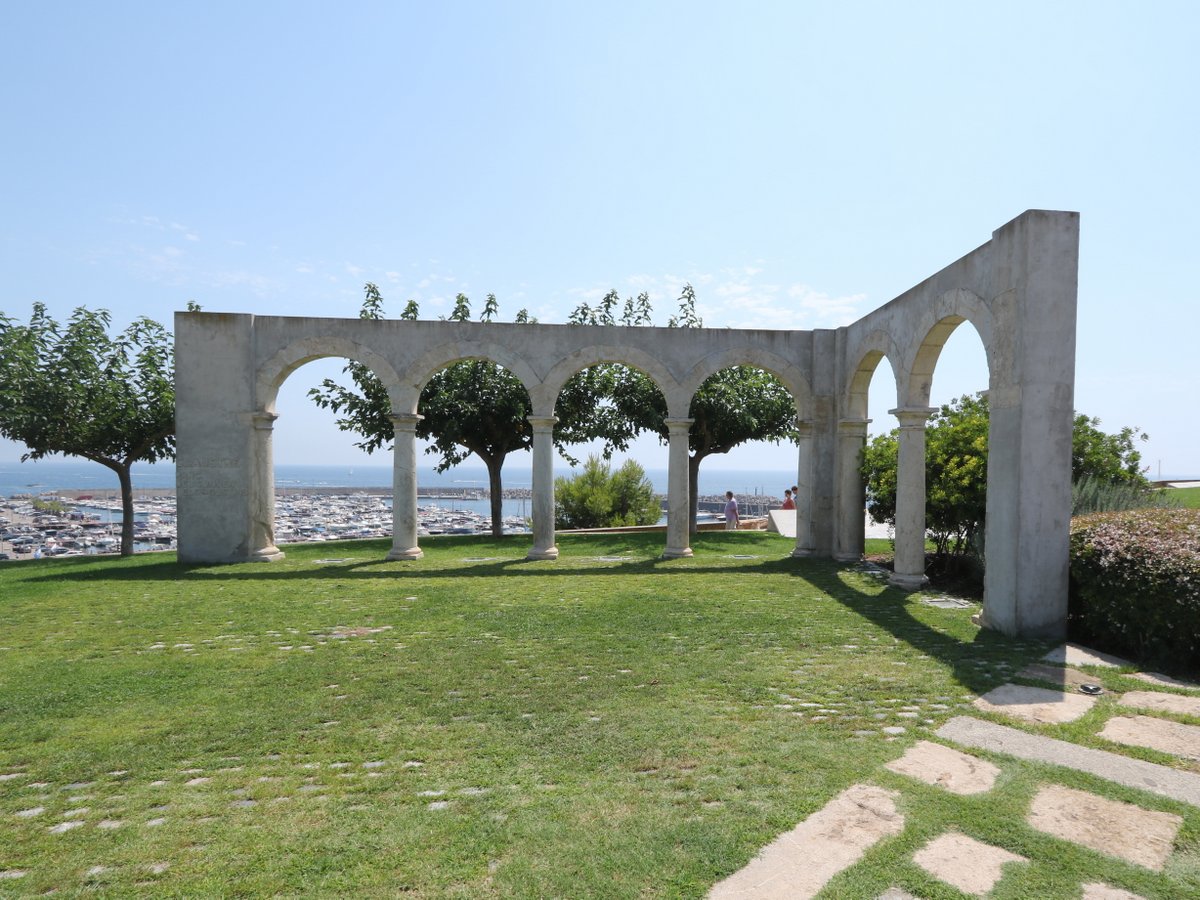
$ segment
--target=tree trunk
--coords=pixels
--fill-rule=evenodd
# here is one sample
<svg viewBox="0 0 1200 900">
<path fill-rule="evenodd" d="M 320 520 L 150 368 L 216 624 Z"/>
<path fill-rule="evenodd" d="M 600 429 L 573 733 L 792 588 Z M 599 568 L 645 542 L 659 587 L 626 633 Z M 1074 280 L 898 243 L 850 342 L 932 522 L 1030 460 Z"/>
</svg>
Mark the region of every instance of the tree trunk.
<svg viewBox="0 0 1200 900">
<path fill-rule="evenodd" d="M 691 455 L 688 463 L 689 489 L 689 533 L 693 534 L 697 533 L 698 491 L 698 474 L 700 463 L 704 457 L 699 455 Z"/>
<path fill-rule="evenodd" d="M 488 469 L 491 513 L 491 532 L 493 537 L 499 537 L 503 535 L 503 493 L 501 473 L 504 455 L 484 458 Z"/>
<path fill-rule="evenodd" d="M 124 463 L 113 467 L 118 476 L 121 488 L 123 517 L 120 556 L 131 556 L 134 552 L 134 510 L 130 464 Z"/>
</svg>

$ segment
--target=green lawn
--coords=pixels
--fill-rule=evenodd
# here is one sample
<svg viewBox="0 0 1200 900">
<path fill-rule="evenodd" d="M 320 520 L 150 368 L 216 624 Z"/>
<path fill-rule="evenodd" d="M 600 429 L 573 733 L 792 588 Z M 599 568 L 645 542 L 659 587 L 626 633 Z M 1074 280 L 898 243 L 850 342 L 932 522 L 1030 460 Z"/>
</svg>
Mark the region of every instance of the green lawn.
<svg viewBox="0 0 1200 900">
<path fill-rule="evenodd" d="M 1170 489 L 1170 496 L 1178 501 L 1183 507 L 1193 509 L 1200 509 L 1200 487 L 1191 487 L 1189 488 L 1180 488 Z"/>
<path fill-rule="evenodd" d="M 790 542 L 769 534 L 703 533 L 689 560 L 660 561 L 662 535 L 562 536 L 558 562 L 525 563 L 528 539 L 428 539 L 421 562 L 383 562 L 387 541 L 293 546 L 280 564 L 180 567 L 171 555 L 0 564 L 0 777 L 0 834 L 0 871 L 26 871 L 22 879 L 0 881 L 2 896 L 99 891 L 160 896 L 697 897 L 847 786 L 864 780 L 899 790 L 907 827 L 829 885 L 830 897 L 874 897 L 896 883 L 923 897 L 962 897 L 910 863 L 914 849 L 951 826 L 1032 859 L 1002 883 L 998 897 L 1077 897 L 1079 880 L 1104 879 L 1151 898 L 1200 891 L 1200 811 L 1078 775 L 1001 758 L 1003 787 L 984 797 L 956 797 L 880 768 L 1047 647 L 980 632 L 969 620 L 974 609 L 938 609 L 891 589 L 862 567 L 789 558 Z M 1178 813 L 1186 818 L 1174 869 L 1152 873 L 1034 832 L 1022 820 L 1036 786 L 1051 780 Z M 74 820 L 84 824 L 58 834 L 50 828 Z"/>
</svg>

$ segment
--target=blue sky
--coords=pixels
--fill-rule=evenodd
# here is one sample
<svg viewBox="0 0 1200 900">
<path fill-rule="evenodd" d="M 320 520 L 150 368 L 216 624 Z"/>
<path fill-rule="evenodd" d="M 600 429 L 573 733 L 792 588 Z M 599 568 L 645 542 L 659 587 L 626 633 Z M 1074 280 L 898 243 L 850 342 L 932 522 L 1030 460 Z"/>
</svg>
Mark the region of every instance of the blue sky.
<svg viewBox="0 0 1200 900">
<path fill-rule="evenodd" d="M 121 324 L 143 313 L 166 323 L 192 299 L 210 311 L 353 317 L 366 280 L 378 282 L 393 315 L 414 298 L 427 318 L 446 313 L 456 292 L 498 295 L 503 319 L 526 307 L 544 322 L 561 322 L 580 300 L 649 289 L 663 324 L 685 280 L 694 283 L 707 326 L 830 328 L 852 321 L 988 239 L 992 231 L 1029 207 L 1079 210 L 1082 218 L 1076 405 L 1111 430 L 1134 424 L 1151 434 L 1142 454 L 1152 473 L 1200 473 L 1196 418 L 1196 247 L 1200 234 L 1198 6 L 1184 3 L 625 3 L 74 3 L 8 4 L 0 66 L 0 114 L 5 125 L 0 260 L 5 279 L 0 311 L 24 320 L 36 299 L 64 318 L 76 304 L 109 308 Z M 275 445 L 278 462 L 365 462 L 303 391 L 339 365 L 312 365 L 284 385 Z M 934 377 L 937 402 L 987 385 L 982 347 L 965 326 L 954 336 Z M 705 465 L 789 467 L 794 453 L 770 447 L 748 449 Z M 882 368 L 871 391 L 875 428 L 889 428 L 894 389 Z M 648 467 L 666 467 L 665 449 L 639 448 Z M 0 441 L 0 460 L 18 457 L 21 448 Z"/>
</svg>

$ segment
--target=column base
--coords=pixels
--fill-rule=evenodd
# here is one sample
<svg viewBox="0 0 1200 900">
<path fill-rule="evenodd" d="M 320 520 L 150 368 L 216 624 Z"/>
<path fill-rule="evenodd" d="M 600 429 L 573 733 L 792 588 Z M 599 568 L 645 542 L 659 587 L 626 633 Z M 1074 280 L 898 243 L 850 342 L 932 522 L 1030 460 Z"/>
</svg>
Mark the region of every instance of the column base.
<svg viewBox="0 0 1200 900">
<path fill-rule="evenodd" d="M 285 554 L 273 545 L 268 547 L 260 549 L 251 554 L 249 561 L 254 562 L 272 562 L 284 559 Z"/>
<path fill-rule="evenodd" d="M 386 556 L 387 561 L 410 560 L 417 560 L 423 558 L 424 554 L 420 547 L 415 547 L 404 549 L 393 547 Z"/>
<path fill-rule="evenodd" d="M 862 553 L 836 553 L 832 556 L 834 560 L 840 562 L 859 562 L 862 558 Z"/>
<path fill-rule="evenodd" d="M 676 548 L 667 547 L 662 554 L 662 558 L 667 559 L 692 558 L 694 552 L 690 547 Z"/>
<path fill-rule="evenodd" d="M 797 548 L 792 551 L 791 556 L 795 558 L 808 558 L 816 556 L 817 554 L 815 549 L 807 548 Z"/>
<path fill-rule="evenodd" d="M 555 545 L 548 548 L 532 548 L 526 556 L 526 560 L 531 561 L 556 560 L 559 555 L 559 550 Z"/>
<path fill-rule="evenodd" d="M 888 580 L 889 585 L 908 591 L 913 591 L 918 590 L 929 583 L 929 578 L 924 573 L 913 575 L 892 572 Z"/>
</svg>

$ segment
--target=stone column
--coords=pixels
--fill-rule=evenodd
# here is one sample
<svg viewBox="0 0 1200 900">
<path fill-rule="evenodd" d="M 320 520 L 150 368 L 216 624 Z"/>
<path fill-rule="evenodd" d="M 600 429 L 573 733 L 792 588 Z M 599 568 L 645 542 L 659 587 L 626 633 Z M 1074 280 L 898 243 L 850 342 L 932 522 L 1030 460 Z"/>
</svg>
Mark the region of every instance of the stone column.
<svg viewBox="0 0 1200 900">
<path fill-rule="evenodd" d="M 249 561 L 271 561 L 282 559 L 284 555 L 274 543 L 274 487 L 272 438 L 274 421 L 278 418 L 276 414 L 261 411 L 251 414 L 253 426 L 251 441 L 252 490 L 248 501 L 250 508 Z"/>
<path fill-rule="evenodd" d="M 416 427 L 423 416 L 412 414 L 394 414 L 390 416 L 394 430 L 393 469 L 393 545 L 387 556 L 387 560 L 415 560 L 423 557 L 423 552 L 418 545 L 418 526 L 417 497 L 418 489 L 416 459 Z"/>
<path fill-rule="evenodd" d="M 838 486 L 836 504 L 838 518 L 835 538 L 834 559 L 841 561 L 857 561 L 862 558 L 864 546 L 865 500 L 865 488 L 861 470 L 863 452 L 869 419 L 849 419 L 838 422 L 838 443 L 837 454 Z"/>
<path fill-rule="evenodd" d="M 936 411 L 931 408 L 903 408 L 890 410 L 899 422 L 895 540 L 895 556 L 893 570 L 888 583 L 906 590 L 917 590 L 928 581 L 925 572 L 925 430 L 927 419 Z"/>
<path fill-rule="evenodd" d="M 814 426 L 812 421 L 800 420 L 797 422 L 798 438 L 798 449 L 797 492 L 793 499 L 796 505 L 796 535 L 795 548 L 791 554 L 795 557 L 808 557 L 816 554 L 813 524 L 814 506 L 813 471 L 814 442 L 813 438 Z"/>
<path fill-rule="evenodd" d="M 669 432 L 668 524 L 667 545 L 662 556 L 668 559 L 692 557 L 693 552 L 690 546 L 689 524 L 691 499 L 689 493 L 689 430 L 693 420 L 689 418 L 667 418 L 665 422 Z"/>
<path fill-rule="evenodd" d="M 555 545 L 555 507 L 553 461 L 553 428 L 557 421 L 555 416 L 528 416 L 527 420 L 533 429 L 532 489 L 533 493 L 532 513 L 534 544 L 526 558 L 530 560 L 556 560 L 560 552 Z"/>
</svg>

